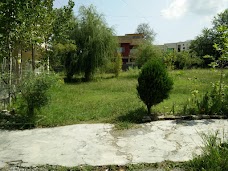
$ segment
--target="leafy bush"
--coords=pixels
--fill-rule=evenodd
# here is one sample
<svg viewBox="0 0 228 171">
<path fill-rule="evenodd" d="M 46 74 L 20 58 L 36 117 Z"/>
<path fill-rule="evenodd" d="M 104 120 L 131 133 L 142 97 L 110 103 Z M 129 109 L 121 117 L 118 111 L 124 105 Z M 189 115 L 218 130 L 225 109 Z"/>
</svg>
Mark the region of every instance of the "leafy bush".
<svg viewBox="0 0 228 171">
<path fill-rule="evenodd" d="M 217 83 L 212 85 L 212 89 L 210 92 L 206 92 L 203 96 L 199 97 L 198 97 L 197 93 L 194 93 L 197 90 L 193 91 L 193 97 L 193 98 L 188 100 L 188 102 L 184 105 L 183 109 L 183 113 L 186 114 L 206 114 L 213 115 L 211 114 L 223 115 L 227 115 L 228 109 L 228 90 L 226 86 L 217 82 Z"/>
<path fill-rule="evenodd" d="M 228 116 L 227 111 L 228 113 L 228 90 L 226 84 L 225 86 L 223 80 L 225 75 L 224 72 L 224 67 L 226 66 L 228 59 L 227 53 L 228 51 L 228 45 L 227 47 L 228 41 L 228 28 L 224 26 L 220 26 L 217 30 L 220 36 L 218 37 L 220 40 L 220 44 L 214 44 L 214 48 L 218 51 L 219 51 L 221 55 L 216 61 L 213 56 L 207 55 L 204 57 L 213 61 L 208 65 L 211 66 L 214 70 L 216 67 L 220 67 L 220 77 L 218 82 L 214 84 L 213 83 L 213 88 L 211 92 L 208 94 L 207 92 L 203 97 L 201 100 L 195 99 L 193 105 L 195 105 L 196 110 L 199 110 L 195 113 L 199 114 L 203 113 L 210 114 L 219 114 L 226 115 Z M 184 109 L 185 113 L 186 111 L 188 112 L 186 105 L 185 105 Z"/>
<path fill-rule="evenodd" d="M 214 44 L 214 48 L 218 51 L 219 51 L 221 55 L 216 61 L 213 56 L 207 55 L 204 57 L 213 61 L 208 65 L 211 66 L 214 70 L 217 66 L 218 67 L 220 68 L 220 75 L 219 80 L 217 83 L 213 84 L 211 92 L 204 95 L 202 99 L 195 99 L 193 105 L 194 106 L 195 104 L 196 113 L 199 114 L 204 114 L 202 113 L 209 114 L 217 114 L 228 115 L 227 113 L 228 109 L 228 90 L 226 84 L 225 86 L 223 80 L 225 75 L 224 72 L 224 67 L 225 67 L 228 60 L 227 54 L 228 50 L 228 47 L 226 46 L 228 42 L 228 37 L 227 39 L 228 33 L 228 28 L 226 27 L 220 26 L 217 31 L 220 35 L 219 39 L 221 43 L 218 45 L 219 44 Z M 184 108 L 185 112 L 189 110 L 185 110 L 186 106 Z"/>
<path fill-rule="evenodd" d="M 165 64 L 168 69 L 175 69 L 175 64 L 177 57 L 177 52 L 175 51 L 166 51 L 168 52 L 163 52 L 163 60 Z"/>
<path fill-rule="evenodd" d="M 122 57 L 120 53 L 118 53 L 115 59 L 115 63 L 114 67 L 115 65 L 114 70 L 115 76 L 118 77 L 122 69 Z"/>
<path fill-rule="evenodd" d="M 191 68 L 200 66 L 202 64 L 202 60 L 194 55 L 189 53 L 188 51 L 181 51 L 183 52 L 179 52 L 178 51 L 177 56 L 175 63 L 175 68 L 178 69 L 189 69 Z"/>
<path fill-rule="evenodd" d="M 35 110 L 39 110 L 40 109 L 47 104 L 49 100 L 48 89 L 55 83 L 57 79 L 55 75 L 49 74 L 42 74 L 36 75 L 33 73 L 28 73 L 24 77 L 19 89 L 20 93 L 19 97 L 17 98 L 16 102 L 19 107 L 19 108 L 24 115 L 25 113 L 28 120 L 28 121 L 33 122 L 35 118 Z"/>
<path fill-rule="evenodd" d="M 168 98 L 170 90 L 172 89 L 173 83 L 172 79 L 169 77 L 165 66 L 162 62 L 162 61 L 158 59 L 155 59 L 150 61 L 144 65 L 140 74 L 138 78 L 138 83 L 137 88 L 138 94 L 140 98 L 145 104 L 146 105 L 148 110 L 148 114 L 151 114 L 151 107 L 161 102 L 165 99 Z"/>
<path fill-rule="evenodd" d="M 203 135 L 204 144 L 206 145 L 202 148 L 203 152 L 202 155 L 196 157 L 192 160 L 186 163 L 186 169 L 193 171 L 227 171 L 228 169 L 228 162 L 227 158 L 228 154 L 228 141 L 222 142 L 220 138 L 218 138 L 217 133 L 214 135 L 209 135 L 211 136 Z"/>
<path fill-rule="evenodd" d="M 122 57 L 120 53 L 119 53 L 115 56 L 113 56 L 115 57 L 99 70 L 103 71 L 102 72 L 110 73 L 114 73 L 116 78 L 117 77 L 118 77 L 122 69 Z"/>
<path fill-rule="evenodd" d="M 162 56 L 162 50 L 157 47 L 147 42 L 143 43 L 136 49 L 136 50 L 135 54 L 132 54 L 136 56 L 136 63 L 139 68 L 140 68 L 148 61 L 154 58 L 160 58 L 161 60 Z"/>
<path fill-rule="evenodd" d="M 202 62 L 202 60 L 194 55 L 195 54 L 192 54 L 187 51 L 175 52 L 177 51 L 172 52 L 168 51 L 169 52 L 165 52 L 163 56 L 163 59 L 167 67 L 167 68 L 172 69 L 188 69 L 200 66 Z"/>
</svg>

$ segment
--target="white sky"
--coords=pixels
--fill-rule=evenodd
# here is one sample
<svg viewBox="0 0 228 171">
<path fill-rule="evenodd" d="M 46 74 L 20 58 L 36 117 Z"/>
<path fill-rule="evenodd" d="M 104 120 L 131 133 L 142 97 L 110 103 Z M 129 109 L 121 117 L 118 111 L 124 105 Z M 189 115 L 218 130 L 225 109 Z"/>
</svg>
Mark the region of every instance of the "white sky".
<svg viewBox="0 0 228 171">
<path fill-rule="evenodd" d="M 182 41 L 194 39 L 198 35 L 200 34 L 202 29 L 206 27 L 211 27 L 211 22 L 214 16 L 219 13 L 228 8 L 228 0 L 74 0 L 75 4 L 74 11 L 76 16 L 78 13 L 78 8 L 82 5 L 88 6 L 88 5 L 92 4 L 97 7 L 98 12 L 103 14 L 105 18 L 108 25 L 113 27 L 117 35 L 122 35 L 130 33 L 134 33 L 138 25 L 143 22 L 149 23 L 150 27 L 154 29 L 157 34 L 155 41 L 155 44 L 161 44 Z M 68 0 L 55 0 L 54 7 L 58 8 L 66 4 L 67 6 Z"/>
</svg>

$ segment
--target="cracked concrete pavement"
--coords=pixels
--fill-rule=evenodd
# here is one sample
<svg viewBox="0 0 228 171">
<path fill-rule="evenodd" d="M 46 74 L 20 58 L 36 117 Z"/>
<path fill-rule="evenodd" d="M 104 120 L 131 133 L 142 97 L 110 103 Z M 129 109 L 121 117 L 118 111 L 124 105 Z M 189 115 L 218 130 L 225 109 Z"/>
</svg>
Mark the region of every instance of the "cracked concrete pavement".
<svg viewBox="0 0 228 171">
<path fill-rule="evenodd" d="M 67 126 L 52 128 L 47 128 L 19 131 L 12 131 L 0 130 L 0 168 L 11 162 L 20 162 L 22 166 L 33 166 L 50 164 L 51 165 L 73 166 L 84 165 L 84 164 L 96 166 L 101 165 L 122 165 L 130 163 L 152 163 L 161 162 L 166 160 L 175 161 L 186 161 L 191 159 L 194 154 L 200 154 L 203 144 L 201 136 L 202 132 L 208 134 L 218 131 L 218 135 L 222 138 L 228 138 L 228 120 L 194 120 L 192 121 L 160 121 L 142 124 L 138 128 L 126 130 L 115 130 L 114 125 L 108 124 L 82 124 Z"/>
</svg>

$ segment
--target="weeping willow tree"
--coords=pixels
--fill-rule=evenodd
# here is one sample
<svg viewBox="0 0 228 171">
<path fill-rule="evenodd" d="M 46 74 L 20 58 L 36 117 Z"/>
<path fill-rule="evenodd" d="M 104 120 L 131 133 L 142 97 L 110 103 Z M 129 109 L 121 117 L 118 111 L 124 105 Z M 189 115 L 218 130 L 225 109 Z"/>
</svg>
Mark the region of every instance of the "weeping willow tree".
<svg viewBox="0 0 228 171">
<path fill-rule="evenodd" d="M 117 43 L 116 38 L 112 29 L 108 27 L 103 16 L 97 12 L 94 6 L 85 7 L 83 6 L 79 8 L 79 13 L 77 26 L 75 29 L 75 37 L 77 48 L 77 53 L 73 55 L 69 54 L 68 62 L 73 69 L 71 69 L 71 76 L 73 76 L 72 73 L 83 73 L 84 75 L 85 81 L 90 81 L 92 78 L 97 68 L 101 67 L 107 64 L 107 62 L 114 56 L 117 47 Z M 73 61 L 69 61 L 69 60 L 73 59 Z"/>
</svg>

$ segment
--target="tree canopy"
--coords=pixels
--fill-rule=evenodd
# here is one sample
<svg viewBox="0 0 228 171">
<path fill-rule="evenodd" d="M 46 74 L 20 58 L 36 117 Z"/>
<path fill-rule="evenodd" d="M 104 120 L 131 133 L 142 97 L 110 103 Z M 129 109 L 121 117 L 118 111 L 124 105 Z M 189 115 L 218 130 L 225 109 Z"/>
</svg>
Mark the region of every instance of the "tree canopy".
<svg viewBox="0 0 228 171">
<path fill-rule="evenodd" d="M 203 29 L 201 34 L 199 35 L 191 42 L 190 51 L 195 54 L 199 57 L 204 60 L 204 67 L 208 66 L 208 63 L 209 65 L 211 61 L 209 58 L 205 58 L 203 57 L 207 55 L 212 56 L 216 59 L 218 59 L 221 55 L 221 53 L 214 48 L 213 45 L 215 44 L 219 44 L 221 43 L 219 39 L 220 35 L 219 31 L 218 33 L 218 28 L 222 26 L 228 26 L 228 9 L 227 9 L 222 12 L 216 15 L 213 20 L 212 23 L 213 27 L 211 28 L 207 28 Z"/>
<path fill-rule="evenodd" d="M 217 27 L 224 26 L 228 27 L 228 9 L 225 10 L 217 15 L 216 17 L 215 15 L 213 22 L 212 22 L 214 27 L 212 28 L 217 29 L 219 28 Z"/>
<path fill-rule="evenodd" d="M 147 61 L 148 61 L 152 59 L 159 58 L 161 59 L 163 54 L 162 53 L 161 49 L 160 49 L 157 47 L 146 41 L 146 42 L 140 44 L 137 48 L 135 56 L 136 56 L 136 63 L 140 69 Z"/>
<path fill-rule="evenodd" d="M 77 46 L 77 53 L 73 55 L 76 56 L 76 59 L 74 67 L 75 69 L 75 73 L 79 72 L 84 73 L 84 77 L 86 81 L 91 80 L 94 73 L 96 69 L 104 65 L 113 57 L 115 52 L 117 48 L 117 42 L 112 29 L 108 27 L 102 15 L 97 12 L 94 6 L 90 6 L 88 7 L 82 6 L 79 11 L 78 22 L 74 32 L 74 36 Z"/>
<path fill-rule="evenodd" d="M 65 6 L 61 8 L 55 9 L 53 11 L 54 17 L 55 15 L 53 22 L 53 30 L 50 44 L 51 44 L 49 56 L 50 56 L 50 61 L 51 67 L 55 70 L 59 70 L 62 65 L 64 65 L 68 53 L 75 52 L 77 47 L 75 41 L 73 37 L 75 27 L 77 27 L 77 20 L 73 12 L 74 2 L 71 0 L 69 0 L 68 5 Z"/>
<path fill-rule="evenodd" d="M 35 49 L 42 49 L 42 58 L 46 56 L 50 57 L 50 61 L 53 68 L 58 65 L 62 65 L 65 66 L 66 73 L 68 78 L 72 78 L 75 73 L 83 73 L 86 80 L 90 80 L 96 69 L 106 64 L 110 59 L 112 57 L 116 55 L 117 41 L 114 35 L 113 29 L 108 26 L 103 16 L 97 12 L 94 6 L 85 7 L 85 6 L 80 7 L 78 16 L 76 17 L 73 12 L 74 2 L 69 0 L 68 5 L 58 9 L 53 9 L 53 0 L 4 0 L 0 2 L 0 50 L 1 48 L 0 56 L 1 58 L 6 57 L 11 60 L 13 50 L 32 50 L 32 65 L 35 70 Z M 45 49 L 39 48 L 45 44 Z"/>
<path fill-rule="evenodd" d="M 53 0 L 16 0 L 18 1 L 12 0 L 4 0 L 0 2 L 0 26 L 0 42 L 2 46 L 2 51 L 1 55 L 6 57 L 9 59 L 11 58 L 11 54 L 13 50 L 18 49 L 24 50 L 31 49 L 33 50 L 34 46 L 31 45 L 41 44 L 45 42 L 51 35 L 52 29 L 52 14 Z"/>
<path fill-rule="evenodd" d="M 142 33 L 144 35 L 144 39 L 149 42 L 152 43 L 155 39 L 156 34 L 153 29 L 152 29 L 148 23 L 143 23 L 139 24 L 136 30 L 136 33 Z"/>
</svg>

